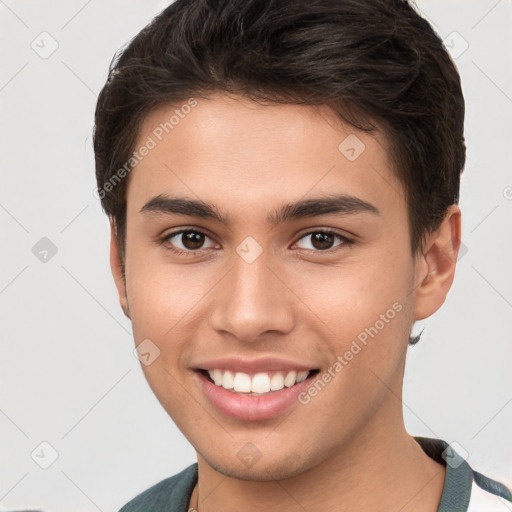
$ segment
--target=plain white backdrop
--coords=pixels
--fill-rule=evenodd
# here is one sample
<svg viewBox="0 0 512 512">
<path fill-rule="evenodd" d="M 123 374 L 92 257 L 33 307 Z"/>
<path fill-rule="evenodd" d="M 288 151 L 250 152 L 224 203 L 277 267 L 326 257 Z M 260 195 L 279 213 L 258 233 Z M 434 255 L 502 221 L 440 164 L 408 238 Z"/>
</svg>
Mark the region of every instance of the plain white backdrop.
<svg viewBox="0 0 512 512">
<path fill-rule="evenodd" d="M 111 0 L 35 1 L 0 0 L 0 47 L 1 161 L 0 220 L 2 229 L 0 287 L 1 320 L 0 471 L 0 510 L 36 509 L 55 512 L 114 511 L 139 492 L 195 462 L 195 452 L 165 413 L 147 385 L 133 350 L 130 325 L 119 306 L 108 263 L 108 221 L 92 191 L 95 187 L 92 130 L 96 96 L 104 83 L 112 55 L 168 4 L 162 1 Z M 417 5 L 446 42 L 461 74 L 467 109 L 466 126 L 467 160 L 461 187 L 464 249 L 448 299 L 440 311 L 417 328 L 425 328 L 421 342 L 409 350 L 402 401 L 409 433 L 455 441 L 468 452 L 468 462 L 478 471 L 512 486 L 512 271 L 511 215 L 512 211 L 512 68 L 510 64 L 512 5 L 511 0 L 424 0 Z"/>
</svg>

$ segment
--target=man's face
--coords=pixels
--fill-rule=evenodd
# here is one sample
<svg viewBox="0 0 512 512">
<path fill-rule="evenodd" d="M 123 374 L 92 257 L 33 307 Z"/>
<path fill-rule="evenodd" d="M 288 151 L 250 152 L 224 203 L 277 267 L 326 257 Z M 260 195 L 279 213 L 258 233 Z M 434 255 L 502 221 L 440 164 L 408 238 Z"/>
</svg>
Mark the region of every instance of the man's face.
<svg viewBox="0 0 512 512">
<path fill-rule="evenodd" d="M 156 144 L 131 173 L 127 196 L 126 293 L 136 344 L 145 343 L 148 365 L 142 366 L 148 381 L 163 406 L 203 459 L 222 473 L 249 480 L 270 480 L 298 475 L 364 439 L 388 435 L 401 419 L 401 382 L 408 337 L 414 318 L 414 291 L 419 281 L 410 248 L 407 208 L 402 189 L 389 162 L 384 137 L 367 135 L 339 122 L 326 107 L 259 105 L 246 99 L 216 95 L 198 102 L 167 134 L 157 127 L 168 121 L 177 107 L 157 109 L 145 120 L 136 148 L 146 144 L 150 136 Z M 210 381 L 204 369 L 219 369 L 214 378 L 230 387 L 228 371 L 257 377 L 258 386 L 280 388 L 292 370 L 315 370 L 303 382 L 257 396 L 225 389 Z M 158 196 L 165 199 L 179 198 L 207 203 L 228 223 L 213 218 L 174 212 L 167 201 L 151 201 Z M 325 213 L 303 209 L 279 219 L 285 204 L 343 197 L 341 211 Z M 248 377 L 241 375 L 236 383 L 243 386 Z"/>
</svg>

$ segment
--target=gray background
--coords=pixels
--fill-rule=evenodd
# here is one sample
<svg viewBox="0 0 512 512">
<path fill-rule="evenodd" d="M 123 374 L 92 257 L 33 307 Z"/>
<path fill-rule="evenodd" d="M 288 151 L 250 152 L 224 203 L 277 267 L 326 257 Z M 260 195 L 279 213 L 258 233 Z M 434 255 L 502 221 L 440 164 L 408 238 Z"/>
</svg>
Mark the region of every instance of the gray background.
<svg viewBox="0 0 512 512">
<path fill-rule="evenodd" d="M 49 511 L 115 511 L 133 495 L 195 461 L 195 452 L 173 424 L 150 391 L 134 354 L 130 326 L 119 306 L 108 263 L 109 224 L 92 192 L 95 187 L 91 133 L 96 96 L 104 82 L 112 55 L 167 4 L 162 1 L 32 1 L 0 0 L 0 33 L 1 171 L 0 212 L 2 239 L 0 286 L 1 318 L 0 509 L 39 508 Z M 467 163 L 462 180 L 463 241 L 468 251 L 460 258 L 453 289 L 441 310 L 417 328 L 426 327 L 421 343 L 409 351 L 403 404 L 409 432 L 456 442 L 468 453 L 468 462 L 479 471 L 512 485 L 512 416 L 511 337 L 512 299 L 510 218 L 512 209 L 511 141 L 512 77 L 510 62 L 512 1 L 442 1 L 419 1 L 419 7 L 446 41 L 461 73 L 467 106 Z M 49 244 L 45 237 L 58 249 L 54 255 Z"/>
</svg>

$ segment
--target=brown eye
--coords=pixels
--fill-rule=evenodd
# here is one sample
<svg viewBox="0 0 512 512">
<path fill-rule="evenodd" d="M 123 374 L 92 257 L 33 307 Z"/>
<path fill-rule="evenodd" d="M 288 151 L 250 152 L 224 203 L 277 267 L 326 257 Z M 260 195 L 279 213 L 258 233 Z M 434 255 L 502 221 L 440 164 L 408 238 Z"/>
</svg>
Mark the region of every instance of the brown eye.
<svg viewBox="0 0 512 512">
<path fill-rule="evenodd" d="M 308 233 L 301 238 L 299 242 L 304 240 L 309 242 L 308 246 L 302 248 L 319 252 L 328 250 L 344 244 L 351 244 L 351 240 L 337 233 L 329 231 L 320 230 Z M 339 243 L 336 243 L 336 239 L 338 239 Z"/>
<path fill-rule="evenodd" d="M 168 248 L 180 254 L 185 254 L 190 253 L 191 255 L 204 249 L 213 248 L 215 244 L 208 235 L 200 231 L 194 230 L 183 230 L 176 231 L 165 236 L 160 243 L 165 244 L 167 249 Z M 211 245 L 205 245 L 209 241 Z"/>
<path fill-rule="evenodd" d="M 190 231 L 181 233 L 181 241 L 183 245 L 186 249 L 192 250 L 196 250 L 200 249 L 203 244 L 205 239 L 205 235 L 201 233 Z"/>
<path fill-rule="evenodd" d="M 334 235 L 327 233 L 314 233 L 311 237 L 311 241 L 313 246 L 317 249 L 322 250 L 329 249 L 333 246 L 334 240 Z"/>
</svg>

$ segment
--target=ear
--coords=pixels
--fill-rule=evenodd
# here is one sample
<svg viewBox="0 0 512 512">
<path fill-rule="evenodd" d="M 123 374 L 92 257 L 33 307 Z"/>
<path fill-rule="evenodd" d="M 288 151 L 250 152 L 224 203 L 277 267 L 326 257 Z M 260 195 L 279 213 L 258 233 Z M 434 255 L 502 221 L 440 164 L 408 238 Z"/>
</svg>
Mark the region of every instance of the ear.
<svg viewBox="0 0 512 512">
<path fill-rule="evenodd" d="M 414 317 L 415 321 L 429 317 L 441 307 L 445 300 L 454 278 L 456 264 L 461 241 L 461 213 L 459 207 L 455 204 L 450 206 L 441 224 L 437 230 L 426 237 L 422 252 L 416 258 Z"/>
<path fill-rule="evenodd" d="M 111 217 L 110 222 L 111 231 L 110 250 L 110 265 L 115 284 L 118 291 L 119 299 L 122 310 L 127 317 L 131 319 L 130 315 L 126 289 L 126 284 L 123 264 L 121 260 L 116 233 L 116 227 L 115 222 Z"/>
</svg>

